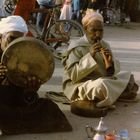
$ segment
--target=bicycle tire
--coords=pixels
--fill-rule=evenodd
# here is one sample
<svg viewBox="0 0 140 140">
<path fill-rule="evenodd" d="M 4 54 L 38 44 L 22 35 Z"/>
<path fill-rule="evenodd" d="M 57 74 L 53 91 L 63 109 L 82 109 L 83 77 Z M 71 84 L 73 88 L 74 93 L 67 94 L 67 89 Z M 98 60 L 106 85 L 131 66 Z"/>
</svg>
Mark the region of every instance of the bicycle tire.
<svg viewBox="0 0 140 140">
<path fill-rule="evenodd" d="M 15 9 L 16 4 L 15 4 L 13 0 L 4 0 L 3 3 L 2 7 L 3 13 L 4 15 L 2 16 L 7 16 L 12 15 L 12 14 Z"/>
<path fill-rule="evenodd" d="M 115 10 L 115 9 L 108 7 L 104 7 L 106 8 L 103 8 L 100 12 L 102 15 L 104 19 L 104 23 L 108 25 L 113 24 L 114 24 L 120 21 L 119 16 L 118 18 L 118 14 Z"/>
<path fill-rule="evenodd" d="M 84 35 L 84 31 L 82 26 L 77 22 L 73 20 L 58 20 L 50 26 L 47 31 L 45 36 L 45 40 L 46 44 L 50 46 L 54 50 L 53 53 L 56 58 L 61 59 L 61 54 L 62 49 L 60 49 L 60 47 L 63 48 L 62 47 L 66 49 L 69 44 L 71 39 L 75 39 L 80 37 Z M 56 41 L 48 42 L 49 39 L 55 40 L 56 38 Z M 61 37 L 62 40 L 59 40 Z M 63 39 L 62 38 L 64 38 L 64 41 Z M 64 51 L 64 49 L 62 50 Z"/>
</svg>

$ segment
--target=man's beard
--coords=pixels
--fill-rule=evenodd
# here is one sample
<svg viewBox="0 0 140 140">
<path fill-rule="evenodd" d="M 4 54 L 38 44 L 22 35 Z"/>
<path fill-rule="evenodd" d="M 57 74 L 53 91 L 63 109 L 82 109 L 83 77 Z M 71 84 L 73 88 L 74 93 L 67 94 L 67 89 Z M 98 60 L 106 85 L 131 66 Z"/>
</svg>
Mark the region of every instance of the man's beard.
<svg viewBox="0 0 140 140">
<path fill-rule="evenodd" d="M 88 38 L 88 39 L 91 44 L 97 43 L 102 39 L 99 37 L 95 38 Z"/>
</svg>

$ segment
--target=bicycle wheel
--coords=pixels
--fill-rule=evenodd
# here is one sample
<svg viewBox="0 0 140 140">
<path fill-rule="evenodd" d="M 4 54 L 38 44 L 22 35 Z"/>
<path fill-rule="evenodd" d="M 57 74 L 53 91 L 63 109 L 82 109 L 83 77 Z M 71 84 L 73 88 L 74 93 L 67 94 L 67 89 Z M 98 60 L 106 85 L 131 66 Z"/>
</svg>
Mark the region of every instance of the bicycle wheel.
<svg viewBox="0 0 140 140">
<path fill-rule="evenodd" d="M 16 0 L 3 0 L 2 11 L 3 9 L 3 16 L 7 17 L 8 16 L 12 15 L 12 14 L 15 9 L 16 4 Z"/>
<path fill-rule="evenodd" d="M 76 39 L 84 35 L 84 31 L 82 27 L 78 22 L 71 20 L 59 20 L 57 21 L 50 26 L 46 33 L 45 37 L 45 41 L 47 44 L 48 45 L 54 50 L 54 56 L 59 58 L 62 52 L 64 52 L 67 48 L 67 47 L 69 44 L 71 40 Z"/>
<path fill-rule="evenodd" d="M 104 19 L 104 23 L 108 25 L 109 24 L 115 24 L 120 22 L 120 17 L 119 13 L 112 8 L 106 7 L 102 9 L 100 13 L 101 13 Z"/>
</svg>

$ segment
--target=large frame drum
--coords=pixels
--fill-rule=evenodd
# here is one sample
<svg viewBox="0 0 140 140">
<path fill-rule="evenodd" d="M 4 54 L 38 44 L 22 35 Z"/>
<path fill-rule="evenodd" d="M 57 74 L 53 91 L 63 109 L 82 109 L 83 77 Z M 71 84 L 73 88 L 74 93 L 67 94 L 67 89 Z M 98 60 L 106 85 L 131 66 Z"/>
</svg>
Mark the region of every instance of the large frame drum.
<svg viewBox="0 0 140 140">
<path fill-rule="evenodd" d="M 10 43 L 6 49 L 3 53 L 1 60 L 2 63 L 6 66 L 8 70 L 7 75 L 8 79 L 13 83 L 18 86 L 24 87 L 25 81 L 25 79 L 26 81 L 28 76 L 37 76 L 41 81 L 43 83 L 47 82 L 51 77 L 54 71 L 54 67 L 55 65 L 53 55 L 46 44 L 43 42 L 39 40 L 32 37 L 23 37 L 16 39 Z"/>
</svg>

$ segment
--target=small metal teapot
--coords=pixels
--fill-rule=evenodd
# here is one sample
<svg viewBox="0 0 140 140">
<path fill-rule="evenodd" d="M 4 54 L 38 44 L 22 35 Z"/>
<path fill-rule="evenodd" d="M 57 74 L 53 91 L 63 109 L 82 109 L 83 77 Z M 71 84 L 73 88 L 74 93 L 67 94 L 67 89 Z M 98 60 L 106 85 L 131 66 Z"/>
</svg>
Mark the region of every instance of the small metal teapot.
<svg viewBox="0 0 140 140">
<path fill-rule="evenodd" d="M 105 135 L 108 128 L 104 126 L 103 117 L 101 117 L 101 119 L 97 127 L 93 128 L 92 126 L 87 125 L 86 128 L 86 132 L 88 136 L 88 138 L 91 138 L 93 140 L 105 140 Z"/>
</svg>

